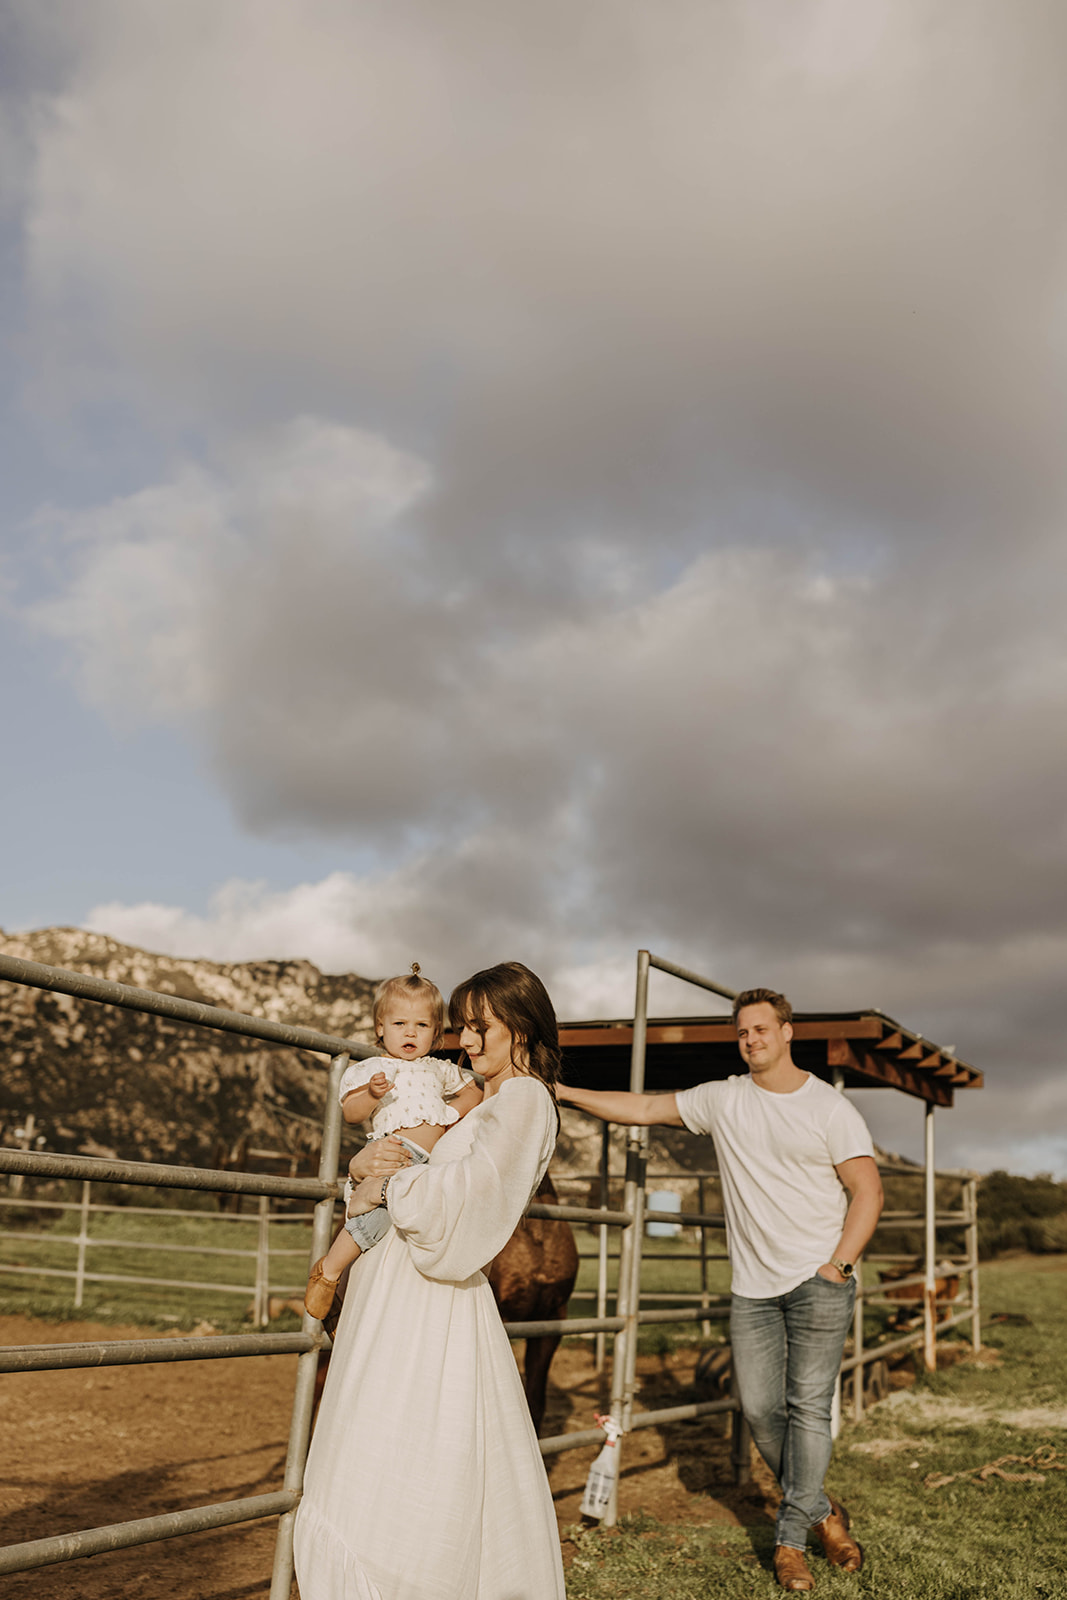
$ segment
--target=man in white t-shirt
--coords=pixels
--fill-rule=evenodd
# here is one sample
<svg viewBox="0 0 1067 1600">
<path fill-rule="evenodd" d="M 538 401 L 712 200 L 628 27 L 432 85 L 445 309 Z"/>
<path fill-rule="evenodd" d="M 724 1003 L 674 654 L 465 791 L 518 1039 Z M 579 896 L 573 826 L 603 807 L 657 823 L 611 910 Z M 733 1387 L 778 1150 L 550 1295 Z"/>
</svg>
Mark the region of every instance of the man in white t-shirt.
<svg viewBox="0 0 1067 1600">
<path fill-rule="evenodd" d="M 839 1091 L 796 1066 L 791 1057 L 792 1010 L 784 996 L 767 989 L 752 989 L 738 996 L 733 1011 L 740 1052 L 749 1073 L 670 1094 L 638 1094 L 558 1088 L 559 1098 L 610 1121 L 624 1124 L 682 1126 L 713 1137 L 717 1153 L 732 1268 L 731 1346 L 742 1408 L 757 1446 L 783 1491 L 776 1523 L 774 1569 L 779 1585 L 792 1592 L 811 1590 L 815 1582 L 805 1558 L 808 1531 L 813 1529 L 831 1563 L 849 1573 L 860 1569 L 863 1554 L 850 1533 L 848 1513 L 827 1495 L 823 1485 L 831 1454 L 831 1403 L 855 1299 L 854 1263 L 866 1247 L 882 1209 L 882 1190 L 870 1135 L 860 1115 Z"/>
</svg>

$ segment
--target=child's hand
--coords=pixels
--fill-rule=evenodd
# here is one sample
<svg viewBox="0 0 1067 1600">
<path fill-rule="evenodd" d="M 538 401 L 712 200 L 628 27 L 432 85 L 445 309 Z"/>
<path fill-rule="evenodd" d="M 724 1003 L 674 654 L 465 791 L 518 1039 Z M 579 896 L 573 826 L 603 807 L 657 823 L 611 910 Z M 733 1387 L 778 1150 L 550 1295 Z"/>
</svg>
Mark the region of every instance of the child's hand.
<svg viewBox="0 0 1067 1600">
<path fill-rule="evenodd" d="M 392 1087 L 392 1082 L 383 1071 L 378 1071 L 368 1082 L 367 1087 L 373 1098 L 380 1099 L 384 1097 Z"/>
</svg>

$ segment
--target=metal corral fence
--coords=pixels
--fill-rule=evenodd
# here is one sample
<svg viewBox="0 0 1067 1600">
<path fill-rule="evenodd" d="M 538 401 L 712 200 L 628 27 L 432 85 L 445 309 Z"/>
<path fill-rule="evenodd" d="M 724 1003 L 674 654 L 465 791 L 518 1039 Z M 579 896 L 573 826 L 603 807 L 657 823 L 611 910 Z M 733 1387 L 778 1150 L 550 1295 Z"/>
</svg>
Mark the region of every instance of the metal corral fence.
<svg viewBox="0 0 1067 1600">
<path fill-rule="evenodd" d="M 174 1289 L 251 1298 L 253 1323 L 262 1328 L 270 1322 L 270 1299 L 303 1296 L 305 1282 L 279 1284 L 270 1282 L 273 1265 L 280 1259 L 307 1262 L 307 1230 L 314 1224 L 312 1211 L 302 1215 L 272 1211 L 268 1195 L 258 1195 L 258 1209 L 252 1214 L 214 1212 L 177 1207 L 143 1207 L 93 1202 L 91 1180 L 84 1179 L 77 1201 L 0 1196 L 0 1217 L 5 1209 L 77 1213 L 77 1233 L 0 1228 L 0 1240 L 72 1246 L 76 1252 L 74 1268 L 0 1262 L 0 1274 L 74 1281 L 73 1308 L 83 1307 L 85 1285 L 93 1283 L 117 1286 Z M 168 1255 L 221 1258 L 250 1263 L 251 1281 L 241 1282 L 151 1276 L 130 1272 L 106 1272 L 89 1270 L 89 1251 L 148 1251 L 154 1259 Z M 97 1238 L 90 1231 L 92 1218 L 105 1216 L 181 1219 L 211 1231 L 212 1227 L 256 1229 L 248 1248 L 196 1243 L 174 1243 L 162 1228 L 158 1239 Z M 271 1225 L 301 1229 L 300 1248 L 284 1248 L 270 1242 Z M 249 1151 L 252 1158 L 273 1153 Z"/>
<path fill-rule="evenodd" d="M 0 1549 L 0 1573 L 12 1572 L 275 1515 L 280 1518 L 269 1600 L 288 1600 L 293 1573 L 292 1538 L 308 1445 L 319 1351 L 330 1344 L 320 1325 L 305 1313 L 299 1333 L 219 1336 L 0 1348 L 0 1373 L 289 1353 L 299 1354 L 283 1486 L 275 1492 Z M 72 1157 L 18 1150 L 0 1150 L 0 1171 L 19 1175 L 259 1196 L 260 1257 L 269 1196 L 315 1202 L 308 1264 L 326 1252 L 337 1198 L 341 1124 L 337 1087 L 350 1057 L 365 1058 L 374 1052 L 360 1043 L 1 955 L 0 978 L 331 1056 L 318 1179 Z M 733 1414 L 731 1457 L 736 1482 L 746 1480 L 751 1444 L 735 1396 L 644 1412 L 634 1411 L 637 1335 L 641 1325 L 725 1320 L 729 1297 L 709 1294 L 705 1275 L 694 1305 L 642 1309 L 641 1272 L 644 1224 L 655 1220 L 710 1231 L 724 1228 L 722 1214 L 654 1210 L 646 1206 L 647 1127 L 628 1131 L 622 1209 L 608 1208 L 607 1132 L 602 1147 L 599 1207 L 535 1204 L 529 1215 L 594 1225 L 599 1232 L 596 1316 L 566 1320 L 566 1332 L 596 1336 L 600 1364 L 606 1334 L 615 1334 L 610 1411 L 624 1432 L 721 1413 Z M 862 1306 L 870 1291 L 857 1301 L 856 1353 L 843 1364 L 844 1371 L 922 1341 L 929 1366 L 936 1364 L 936 1334 L 970 1317 L 976 1348 L 979 1337 L 974 1185 L 964 1212 L 938 1217 L 934 1209 L 932 1106 L 927 1108 L 924 1330 L 892 1345 L 863 1350 Z M 967 1226 L 971 1304 L 937 1327 L 935 1240 L 938 1225 L 957 1226 Z M 639 951 L 630 1089 L 643 1091 L 649 968 L 654 967 L 731 1000 L 734 992 L 673 963 Z M 540 1440 L 544 1456 L 602 1443 L 600 1429 L 586 1429 Z M 607 1314 L 608 1228 L 620 1229 L 615 1315 Z M 512 1339 L 558 1333 L 558 1321 L 505 1324 Z M 262 1316 L 270 1269 L 260 1259 L 255 1288 L 257 1316 Z M 82 1189 L 82 1225 L 76 1241 L 88 1248 L 89 1190 Z M 74 1275 L 81 1284 L 92 1279 L 81 1253 Z M 899 1213 L 885 1222 L 903 1226 L 921 1214 Z M 862 1382 L 857 1378 L 857 1413 L 862 1414 Z M 701 1242 L 700 1259 L 715 1259 Z M 605 1521 L 616 1521 L 614 1501 Z"/>
<path fill-rule="evenodd" d="M 263 1332 L 211 1338 L 168 1338 L 0 1348 L 0 1372 L 22 1372 L 292 1353 L 299 1355 L 283 1484 L 279 1491 L 5 1547 L 0 1553 L 0 1574 L 29 1570 L 55 1563 L 272 1516 L 280 1516 L 269 1600 L 288 1600 L 293 1574 L 293 1519 L 300 1496 L 310 1431 L 319 1352 L 330 1344 L 320 1324 L 305 1313 L 300 1332 L 275 1334 Z M 342 1118 L 336 1090 L 350 1057 L 365 1058 L 376 1052 L 362 1043 L 7 956 L 0 956 L 0 979 L 331 1056 L 318 1179 L 236 1172 L 9 1149 L 0 1150 L 0 1172 L 18 1176 L 284 1198 L 315 1202 L 308 1265 L 324 1253 L 330 1241 L 334 1209 L 341 1187 L 337 1179 Z M 586 1207 L 535 1204 L 528 1209 L 531 1216 L 631 1229 L 632 1215 Z M 569 1322 L 568 1332 L 609 1332 L 635 1325 L 633 1313 L 620 1308 L 618 1316 Z M 599 1429 L 540 1441 L 544 1455 L 603 1442 Z M 510 1338 L 559 1332 L 559 1321 L 505 1324 Z M 677 1408 L 656 1418 L 724 1409 L 717 1402 L 708 1407 Z M 664 1320 L 652 1311 L 640 1320 Z M 645 1417 L 634 1417 L 633 1426 L 645 1425 Z"/>
</svg>

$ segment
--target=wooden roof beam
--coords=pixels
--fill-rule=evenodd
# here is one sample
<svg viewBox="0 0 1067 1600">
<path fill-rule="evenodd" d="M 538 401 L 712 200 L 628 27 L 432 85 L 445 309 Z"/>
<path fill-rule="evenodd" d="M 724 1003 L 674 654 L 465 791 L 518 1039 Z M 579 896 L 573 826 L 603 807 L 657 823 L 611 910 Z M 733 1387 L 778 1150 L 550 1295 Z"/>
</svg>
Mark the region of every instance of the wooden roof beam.
<svg viewBox="0 0 1067 1600">
<path fill-rule="evenodd" d="M 931 1103 L 947 1107 L 953 1105 L 953 1089 L 941 1079 L 930 1076 L 921 1076 L 910 1066 L 902 1066 L 900 1062 L 884 1059 L 867 1050 L 859 1057 L 847 1041 L 829 1040 L 827 1044 L 827 1066 L 845 1068 L 882 1086 L 891 1086 Z"/>
</svg>

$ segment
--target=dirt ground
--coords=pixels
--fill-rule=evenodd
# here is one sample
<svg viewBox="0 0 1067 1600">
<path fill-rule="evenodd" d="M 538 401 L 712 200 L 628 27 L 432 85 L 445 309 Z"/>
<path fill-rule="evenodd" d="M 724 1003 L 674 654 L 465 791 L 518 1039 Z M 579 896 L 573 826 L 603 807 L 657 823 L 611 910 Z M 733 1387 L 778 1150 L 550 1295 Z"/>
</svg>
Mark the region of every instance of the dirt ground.
<svg viewBox="0 0 1067 1600">
<path fill-rule="evenodd" d="M 0 1544 L 5 1545 L 280 1489 L 297 1358 L 277 1356 L 132 1367 L 3 1375 L 3 1460 L 0 1469 Z M 4 1600 L 155 1600 L 167 1593 L 179 1600 L 243 1600 L 268 1594 L 276 1519 L 198 1534 L 4 1578 Z M 621 1513 L 643 1511 L 667 1522 L 749 1523 L 769 1515 L 769 1484 L 761 1468 L 746 1490 L 731 1486 L 726 1416 L 636 1432 L 626 1440 L 619 1499 Z M 590 1427 L 607 1398 L 595 1373 L 590 1347 L 583 1345 L 559 1351 L 550 1374 L 546 1435 Z M 639 1360 L 639 1410 L 687 1401 L 696 1353 L 682 1351 Z M 132 1326 L 59 1325 L 0 1316 L 0 1345 L 160 1336 Z M 570 1552 L 565 1530 L 579 1522 L 579 1503 L 593 1450 L 583 1449 L 549 1459 L 548 1468 L 566 1560 Z"/>
</svg>

